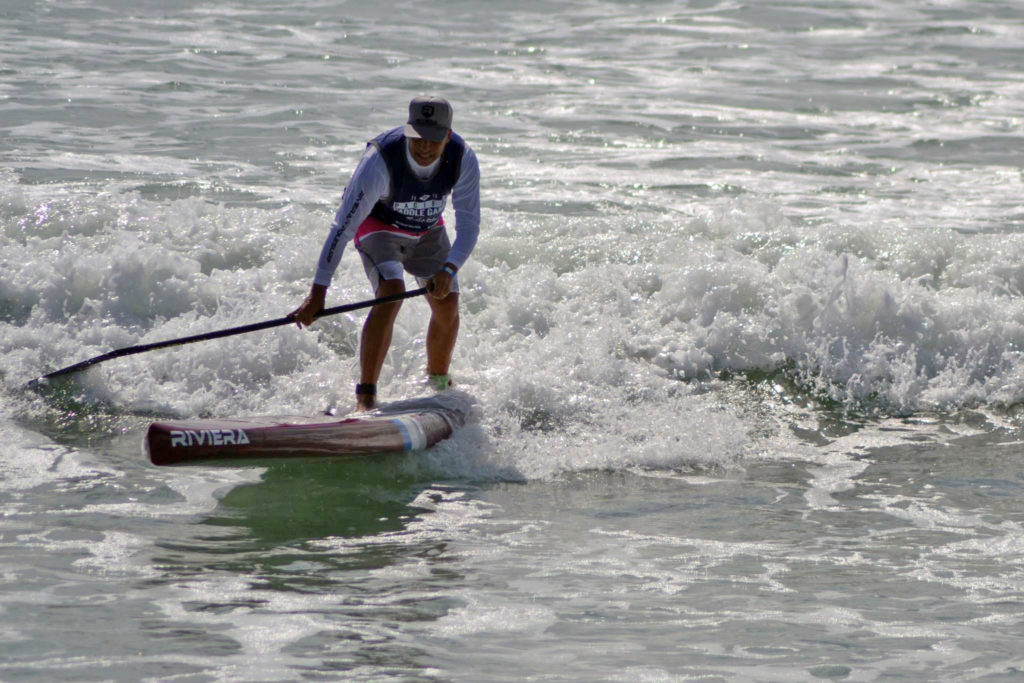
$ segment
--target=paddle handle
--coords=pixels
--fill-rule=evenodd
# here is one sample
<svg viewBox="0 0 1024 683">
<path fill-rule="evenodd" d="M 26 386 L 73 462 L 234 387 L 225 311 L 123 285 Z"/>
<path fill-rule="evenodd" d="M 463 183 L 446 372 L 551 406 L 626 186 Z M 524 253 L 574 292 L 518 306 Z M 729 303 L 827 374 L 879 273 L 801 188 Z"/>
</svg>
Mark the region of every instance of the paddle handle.
<svg viewBox="0 0 1024 683">
<path fill-rule="evenodd" d="M 154 350 L 242 334 L 294 323 L 294 318 L 290 315 L 281 318 L 180 338 L 128 347 L 117 349 L 49 373 L 29 382 L 26 386 L 33 387 L 42 381 L 80 371 L 107 360 Z M 315 317 L 319 318 L 402 300 L 422 295 L 427 292 L 427 287 L 365 301 L 342 305 L 321 310 Z"/>
</svg>

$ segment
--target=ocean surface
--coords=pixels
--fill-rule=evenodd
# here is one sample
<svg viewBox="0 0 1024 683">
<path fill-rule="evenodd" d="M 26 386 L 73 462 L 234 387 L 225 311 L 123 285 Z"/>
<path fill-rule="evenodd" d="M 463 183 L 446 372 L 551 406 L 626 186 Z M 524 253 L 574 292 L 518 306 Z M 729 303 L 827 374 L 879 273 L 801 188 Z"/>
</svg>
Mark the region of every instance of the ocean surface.
<svg viewBox="0 0 1024 683">
<path fill-rule="evenodd" d="M 1024 6 L 1017 0 L 574 1 L 0 0 L 0 681 L 1024 681 Z M 477 150 L 482 170 L 483 225 L 478 247 L 462 272 L 462 326 L 452 377 L 474 405 L 469 425 L 429 452 L 242 466 L 153 467 L 139 450 L 145 428 L 154 418 L 302 414 L 351 407 L 362 312 L 105 362 L 39 393 L 24 388 L 30 379 L 107 351 L 284 316 L 302 302 L 341 194 L 367 139 L 404 121 L 410 97 L 436 92 L 454 103 L 455 128 Z M 424 395 L 425 301 L 404 304 L 380 386 L 384 402 Z M 348 250 L 327 297 L 330 306 L 371 298 L 358 258 Z"/>
</svg>

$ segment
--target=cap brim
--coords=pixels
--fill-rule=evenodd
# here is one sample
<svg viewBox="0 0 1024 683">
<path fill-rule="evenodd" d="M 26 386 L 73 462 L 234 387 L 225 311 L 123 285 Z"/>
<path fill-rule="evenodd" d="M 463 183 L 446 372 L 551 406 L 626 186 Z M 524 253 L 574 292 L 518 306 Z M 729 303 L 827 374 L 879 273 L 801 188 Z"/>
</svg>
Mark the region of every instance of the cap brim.
<svg viewBox="0 0 1024 683">
<path fill-rule="evenodd" d="M 433 141 L 443 141 L 447 136 L 450 129 L 432 126 L 410 124 L 406 124 L 404 134 L 409 138 L 421 138 Z"/>
</svg>

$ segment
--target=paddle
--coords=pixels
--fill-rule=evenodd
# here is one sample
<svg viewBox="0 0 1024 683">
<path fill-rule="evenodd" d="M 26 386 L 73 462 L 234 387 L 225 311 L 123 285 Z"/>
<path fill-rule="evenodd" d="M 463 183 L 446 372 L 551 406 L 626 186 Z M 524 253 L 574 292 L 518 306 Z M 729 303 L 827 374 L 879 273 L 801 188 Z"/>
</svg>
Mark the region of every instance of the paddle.
<svg viewBox="0 0 1024 683">
<path fill-rule="evenodd" d="M 24 387 L 34 389 L 40 382 L 79 371 L 108 360 L 158 349 L 215 339 L 251 332 L 294 323 L 294 318 L 290 316 L 176 339 L 122 348 L 88 359 L 67 367 L 54 371 L 28 382 Z M 401 300 L 425 294 L 428 288 L 420 288 L 414 290 L 370 300 L 323 309 L 317 314 L 316 318 L 328 316 Z"/>
</svg>

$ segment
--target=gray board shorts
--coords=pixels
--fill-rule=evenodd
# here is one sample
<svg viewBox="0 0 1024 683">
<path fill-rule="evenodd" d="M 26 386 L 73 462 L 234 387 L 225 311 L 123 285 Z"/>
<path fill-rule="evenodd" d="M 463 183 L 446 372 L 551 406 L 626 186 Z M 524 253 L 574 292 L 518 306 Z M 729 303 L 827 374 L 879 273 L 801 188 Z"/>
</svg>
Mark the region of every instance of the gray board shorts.
<svg viewBox="0 0 1024 683">
<path fill-rule="evenodd" d="M 404 279 L 403 270 L 414 276 L 420 287 L 425 287 L 429 279 L 438 273 L 447 260 L 451 245 L 444 226 L 439 226 L 429 230 L 418 238 L 381 230 L 370 233 L 360 238 L 355 247 L 361 256 L 365 272 L 375 292 L 383 280 Z M 459 292 L 457 274 L 453 279 L 451 291 Z"/>
</svg>

